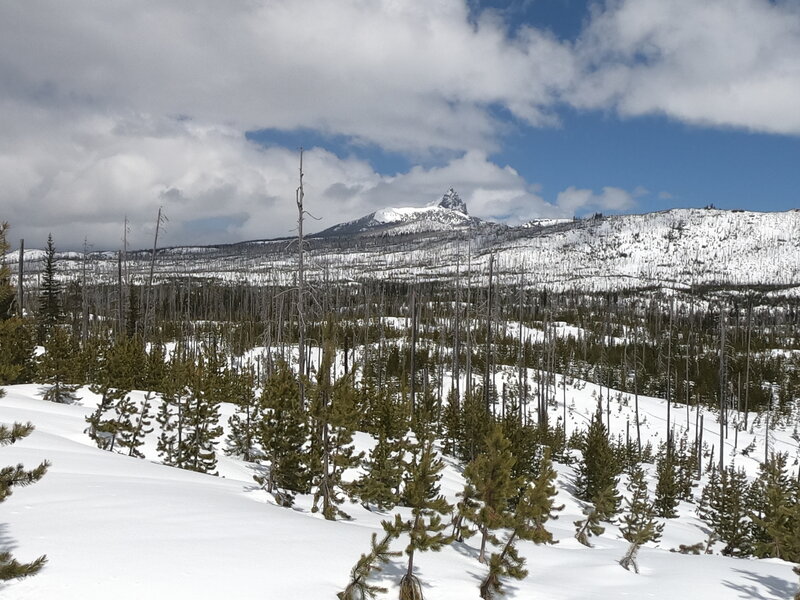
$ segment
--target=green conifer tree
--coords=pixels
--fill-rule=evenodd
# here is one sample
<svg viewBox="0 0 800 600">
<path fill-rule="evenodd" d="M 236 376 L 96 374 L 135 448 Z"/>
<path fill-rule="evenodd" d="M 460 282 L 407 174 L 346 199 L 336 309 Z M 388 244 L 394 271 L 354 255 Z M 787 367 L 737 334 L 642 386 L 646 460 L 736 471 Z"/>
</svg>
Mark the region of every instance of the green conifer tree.
<svg viewBox="0 0 800 600">
<path fill-rule="evenodd" d="M 410 538 L 405 550 L 408 560 L 406 571 L 400 582 L 400 600 L 423 600 L 423 595 L 420 581 L 414 573 L 414 560 L 416 551 L 439 551 L 452 540 L 444 533 L 445 525 L 442 519 L 443 515 L 449 514 L 452 508 L 439 492 L 439 482 L 443 465 L 441 459 L 436 457 L 432 442 L 428 440 L 419 443 L 415 449 L 412 460 L 408 466 L 408 476 L 404 493 L 408 505 L 411 509 L 411 518 L 405 521 L 398 513 L 393 521 L 383 521 L 382 525 L 387 533 L 394 537 L 407 533 Z"/>
<path fill-rule="evenodd" d="M 663 518 L 676 518 L 678 514 L 676 509 L 678 504 L 681 491 L 677 472 L 678 468 L 677 461 L 674 460 L 672 451 L 667 448 L 658 458 L 656 465 L 657 479 L 655 491 L 655 501 L 656 515 Z"/>
<path fill-rule="evenodd" d="M 134 412 L 129 426 L 125 427 L 121 433 L 120 446 L 128 449 L 128 455 L 139 458 L 144 458 L 145 456 L 139 448 L 143 445 L 147 435 L 153 432 L 151 411 L 153 398 L 152 392 L 146 392 L 142 402 L 141 407 Z"/>
<path fill-rule="evenodd" d="M 10 268 L 3 260 L 0 264 L 0 322 L 8 319 L 12 314 L 12 306 L 14 298 L 14 291 L 10 283 Z M 9 249 L 9 245 L 7 241 L 7 232 L 9 227 L 8 223 L 4 221 L 0 223 L 0 256 L 5 257 Z"/>
<path fill-rule="evenodd" d="M 655 521 L 656 509 L 653 503 L 649 501 L 647 485 L 644 472 L 639 465 L 630 471 L 628 488 L 630 495 L 626 500 L 628 511 L 622 518 L 620 531 L 624 539 L 630 543 L 628 549 L 619 564 L 627 570 L 632 566 L 638 574 L 637 554 L 642 545 L 649 542 L 657 542 L 660 538 L 664 525 Z"/>
<path fill-rule="evenodd" d="M 132 431 L 134 428 L 134 419 L 139 411 L 129 394 L 127 394 L 117 400 L 114 406 L 114 416 L 110 423 L 105 424 L 101 422 L 100 428 L 107 426 L 111 434 L 111 438 L 107 449 L 113 452 L 117 446 L 124 449 L 129 447 L 128 444 L 132 436 Z"/>
<path fill-rule="evenodd" d="M 579 465 L 576 480 L 577 494 L 579 498 L 590 502 L 602 491 L 610 488 L 614 491 L 609 503 L 611 513 L 600 516 L 604 520 L 618 512 L 621 496 L 616 492 L 620 470 L 608 437 L 605 425 L 603 423 L 602 415 L 599 410 L 593 418 L 581 444 L 583 459 Z"/>
<path fill-rule="evenodd" d="M 713 532 L 726 544 L 721 553 L 730 556 L 748 556 L 751 550 L 751 542 L 747 499 L 749 487 L 745 473 L 730 466 L 720 473 L 714 469 L 702 493 L 698 511 L 699 516 L 711 526 Z"/>
<path fill-rule="evenodd" d="M 43 477 L 50 463 L 45 461 L 33 470 L 26 471 L 22 464 L 6 467 L 0 469 L 0 503 L 8 498 L 11 494 L 14 487 L 22 487 L 34 483 Z M 29 563 L 19 563 L 9 551 L 1 551 L 0 556 L 0 580 L 19 579 L 33 575 L 40 571 L 48 559 L 43 555 Z M 29 435 L 35 429 L 31 423 L 23 424 L 15 423 L 10 427 L 0 424 L 0 446 L 10 445 Z M 0 397 L 4 396 L 4 390 L 0 389 Z"/>
<path fill-rule="evenodd" d="M 457 457 L 466 462 L 471 461 L 483 451 L 483 444 L 492 421 L 484 400 L 484 394 L 481 388 L 475 388 L 470 392 L 465 394 L 462 415 L 462 423 L 460 427 L 461 437 L 457 444 Z"/>
<path fill-rule="evenodd" d="M 183 356 L 182 348 L 178 347 L 167 364 L 166 374 L 161 385 L 162 401 L 156 416 L 156 420 L 159 426 L 160 432 L 157 444 L 157 451 L 164 464 L 181 468 L 184 467 L 185 409 L 190 397 L 189 387 L 193 377 L 194 363 Z"/>
<path fill-rule="evenodd" d="M 252 462 L 262 454 L 257 443 L 257 430 L 261 426 L 262 410 L 260 399 L 255 396 L 255 373 L 252 367 L 247 367 L 232 375 L 233 399 L 236 406 L 236 411 L 228 420 L 230 432 L 227 438 L 226 454 L 240 456 L 244 461 Z"/>
<path fill-rule="evenodd" d="M 605 488 L 595 497 L 591 507 L 584 511 L 586 518 L 582 520 L 575 521 L 576 531 L 576 539 L 582 544 L 588 547 L 593 547 L 589 540 L 592 535 L 597 536 L 601 535 L 606 529 L 600 524 L 603 519 L 603 515 L 612 513 L 611 502 L 611 498 L 614 492 L 611 488 Z"/>
<path fill-rule="evenodd" d="M 505 527 L 510 515 L 511 499 L 519 490 L 520 482 L 512 477 L 513 466 L 516 460 L 511 451 L 511 442 L 506 438 L 500 425 L 493 424 L 483 444 L 485 451 L 470 462 L 465 469 L 464 473 L 467 489 L 463 495 L 477 499 L 479 505 L 473 508 L 466 504 L 463 508 L 465 518 L 476 525 L 481 535 L 479 562 L 486 563 L 486 544 L 495 541 L 493 531 Z"/>
<path fill-rule="evenodd" d="M 489 561 L 489 570 L 479 587 L 480 597 L 486 600 L 490 600 L 503 593 L 502 579 L 508 577 L 519 579 L 525 578 L 529 572 L 524 568 L 525 560 L 519 554 L 516 548 L 516 540 L 532 541 L 536 543 L 554 543 L 551 533 L 545 527 L 545 523 L 551 518 L 555 518 L 553 512 L 562 510 L 564 506 L 556 507 L 554 501 L 557 491 L 555 485 L 557 474 L 553 467 L 549 449 L 545 449 L 540 459 L 539 474 L 533 484 L 526 486 L 507 525 L 510 531 L 500 552 L 492 554 Z"/>
<path fill-rule="evenodd" d="M 753 553 L 760 558 L 777 558 L 793 562 L 800 562 L 800 510 L 798 510 L 798 483 L 789 475 L 787 467 L 787 456 L 782 453 L 772 455 L 770 461 L 761 465 L 759 476 L 750 488 L 747 502 L 750 512 L 753 547 Z"/>
<path fill-rule="evenodd" d="M 55 248 L 52 235 L 49 233 L 45 253 L 45 260 L 42 271 L 39 295 L 38 328 L 38 342 L 43 344 L 62 317 L 61 295 L 62 291 L 61 285 L 56 276 L 56 267 Z"/>
<path fill-rule="evenodd" d="M 353 446 L 353 435 L 360 419 L 352 372 L 334 381 L 332 371 L 335 355 L 332 329 L 330 325 L 317 376 L 316 384 L 310 392 L 311 401 L 310 405 L 311 427 L 314 437 L 312 441 L 312 453 L 316 459 L 312 482 L 316 488 L 313 500 L 312 512 L 318 511 L 320 503 L 323 516 L 330 521 L 338 517 L 349 518 L 338 506 L 344 501 L 343 492 L 348 495 L 353 493 L 352 485 L 343 483 L 342 475 L 345 470 L 358 464 L 363 454 L 356 455 Z"/>
<path fill-rule="evenodd" d="M 444 432 L 443 441 L 443 453 L 453 456 L 457 456 L 458 441 L 463 438 L 462 426 L 463 424 L 462 413 L 459 396 L 454 388 L 449 391 L 446 399 L 446 403 L 443 415 L 443 428 Z"/>
<path fill-rule="evenodd" d="M 44 343 L 44 352 L 39 358 L 37 366 L 38 377 L 43 383 L 50 384 L 42 397 L 46 400 L 59 403 L 69 403 L 75 400 L 74 394 L 80 381 L 80 362 L 79 347 L 76 339 L 65 329 L 58 327 L 52 327 Z"/>
<path fill-rule="evenodd" d="M 226 386 L 227 379 L 223 371 L 222 360 L 217 348 L 208 345 L 198 359 L 189 384 L 189 397 L 182 414 L 183 420 L 183 438 L 179 448 L 182 464 L 182 468 L 203 473 L 215 474 L 217 461 L 215 447 L 224 430 L 219 423 L 220 417 L 219 409 L 220 403 L 230 398 L 230 392 Z"/>
<path fill-rule="evenodd" d="M 262 403 L 264 407 L 264 417 L 259 432 L 259 441 L 269 465 L 265 476 L 256 476 L 256 481 L 275 497 L 279 504 L 289 507 L 293 504 L 295 493 L 308 493 L 310 480 L 306 455 L 303 448 L 308 438 L 304 411 L 300 404 L 299 391 L 295 377 L 287 364 L 280 361 L 275 371 L 266 381 L 262 394 Z"/>
<path fill-rule="evenodd" d="M 0 384 L 9 384 L 26 383 L 33 380 L 36 370 L 36 364 L 34 359 L 35 337 L 33 329 L 27 321 L 16 317 L 6 318 L 0 317 Z"/>
<path fill-rule="evenodd" d="M 404 471 L 402 458 L 406 446 L 401 439 L 388 439 L 382 434 L 371 451 L 368 459 L 361 461 L 364 474 L 355 484 L 354 493 L 361 501 L 364 506 L 370 510 L 374 507 L 380 510 L 389 510 L 397 504 L 400 498 L 400 488 Z"/>
</svg>

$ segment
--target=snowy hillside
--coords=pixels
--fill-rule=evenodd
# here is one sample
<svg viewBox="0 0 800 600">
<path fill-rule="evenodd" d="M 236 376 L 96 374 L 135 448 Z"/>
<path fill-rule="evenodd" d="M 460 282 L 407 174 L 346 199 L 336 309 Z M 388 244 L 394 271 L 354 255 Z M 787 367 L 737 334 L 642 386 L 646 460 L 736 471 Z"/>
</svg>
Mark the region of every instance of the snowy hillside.
<svg viewBox="0 0 800 600">
<path fill-rule="evenodd" d="M 53 463 L 47 475 L 34 486 L 17 490 L 3 505 L 3 540 L 22 561 L 46 553 L 50 561 L 39 575 L 0 586 L 4 599 L 92 599 L 191 598 L 196 599 L 331 598 L 346 585 L 349 569 L 368 547 L 371 533 L 381 531 L 380 521 L 392 515 L 370 512 L 353 503 L 343 506 L 353 520 L 329 522 L 310 512 L 311 498 L 300 496 L 294 509 L 279 508 L 268 494 L 253 483 L 251 466 L 218 452 L 220 478 L 154 464 L 155 432 L 145 446 L 148 461 L 96 449 L 85 432 L 85 418 L 94 408 L 98 398 L 84 389 L 77 405 L 61 405 L 42 401 L 36 384 L 7 387 L 7 396 L 0 401 L 0 422 L 32 421 L 38 429 L 29 437 L 0 451 L 3 465 L 21 462 L 31 467 L 46 459 Z M 707 532 L 689 503 L 680 504 L 681 519 L 668 520 L 662 542 L 642 549 L 639 575 L 624 570 L 617 564 L 627 545 L 612 524 L 590 549 L 575 542 L 573 521 L 582 518 L 583 504 L 573 497 L 574 468 L 558 464 L 558 503 L 566 505 L 559 518 L 548 523 L 558 543 L 552 546 L 521 543 L 520 552 L 527 560 L 530 576 L 508 584 L 508 598 L 601 599 L 628 597 L 660 600 L 789 599 L 798 584 L 789 564 L 778 560 L 743 560 L 714 555 L 689 556 L 668 551 L 672 548 L 705 540 Z M 419 553 L 415 562 L 428 600 L 458 600 L 477 597 L 477 586 L 486 568 L 477 562 L 477 539 L 450 545 L 439 553 Z M 559 389 L 551 419 L 567 414 L 567 431 L 585 427 L 600 391 L 596 386 L 576 380 Z M 639 398 L 645 440 L 656 442 L 664 436 L 663 400 Z M 623 432 L 631 417 L 632 398 L 612 391 L 609 417 L 614 435 Z M 463 485 L 460 465 L 448 459 L 441 488 L 451 502 Z M 378 582 L 390 589 L 385 598 L 395 598 L 404 563 L 399 557 L 385 569 Z M 797 457 L 798 447 L 787 431 L 776 431 L 773 447 Z M 733 450 L 732 445 L 725 448 L 731 459 L 754 474 L 756 461 Z M 758 426 L 740 436 L 740 447 L 764 437 Z M 712 414 L 705 413 L 706 436 L 712 440 L 716 427 Z M 364 450 L 373 444 L 369 437 L 359 433 L 355 443 Z M 693 409 L 684 422 L 691 429 L 695 421 Z M 683 422 L 680 415 L 674 419 L 679 430 Z M 405 542 L 397 540 L 393 546 L 401 550 Z M 226 405 L 223 420 L 233 409 Z"/>
<path fill-rule="evenodd" d="M 555 290 L 574 289 L 589 291 L 664 287 L 690 290 L 695 286 L 764 285 L 781 288 L 800 287 L 800 211 L 765 213 L 703 209 L 678 209 L 656 213 L 537 223 L 513 228 L 474 219 L 458 208 L 448 208 L 448 195 L 434 207 L 383 209 L 356 221 L 335 226 L 308 240 L 306 263 L 309 278 L 329 281 L 376 280 L 449 280 L 458 275 L 485 286 L 489 256 L 494 255 L 496 281 L 525 286 Z M 155 264 L 157 280 L 193 273 L 226 281 L 290 285 L 295 275 L 296 251 L 283 239 L 218 246 L 159 249 Z M 97 281 L 117 281 L 117 263 L 115 255 L 102 252 L 88 254 L 88 273 Z M 127 269 L 135 281 L 145 281 L 152 252 L 144 250 L 128 253 Z M 83 261 L 67 254 L 60 256 L 59 272 L 64 279 L 76 278 Z M 34 284 L 42 263 L 39 251 L 26 251 L 26 279 Z M 16 271 L 17 255 L 11 252 L 6 258 L 12 270 Z"/>
</svg>

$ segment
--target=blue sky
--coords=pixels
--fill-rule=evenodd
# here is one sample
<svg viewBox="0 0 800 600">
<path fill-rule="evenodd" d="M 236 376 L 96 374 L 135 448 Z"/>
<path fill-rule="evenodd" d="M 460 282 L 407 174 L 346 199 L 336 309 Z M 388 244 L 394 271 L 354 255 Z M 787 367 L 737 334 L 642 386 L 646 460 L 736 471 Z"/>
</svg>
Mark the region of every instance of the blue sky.
<svg viewBox="0 0 800 600">
<path fill-rule="evenodd" d="M 167 244 L 218 243 L 291 234 L 299 147 L 304 146 L 308 208 L 321 219 L 311 226 L 321 229 L 386 206 L 420 206 L 436 200 L 450 186 L 457 188 L 475 216 L 517 224 L 533 218 L 700 207 L 785 210 L 798 206 L 800 134 L 800 6 L 794 0 L 447 0 L 363 1 L 198 0 L 190 7 L 177 0 L 120 0 L 114 3 L 44 1 L 33 5 L 3 3 L 0 12 L 0 215 L 12 223 L 11 236 L 43 241 L 51 231 L 60 247 L 80 247 L 86 237 L 95 248 L 117 248 L 126 216 L 132 245 L 147 246 L 159 206 L 170 217 L 163 238 Z"/>
</svg>

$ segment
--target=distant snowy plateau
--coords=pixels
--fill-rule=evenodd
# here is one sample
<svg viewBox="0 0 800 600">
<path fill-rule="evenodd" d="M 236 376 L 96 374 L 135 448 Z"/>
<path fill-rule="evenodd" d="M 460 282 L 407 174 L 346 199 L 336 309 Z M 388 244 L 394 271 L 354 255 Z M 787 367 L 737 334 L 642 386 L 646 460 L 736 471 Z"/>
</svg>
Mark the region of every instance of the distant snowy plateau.
<svg viewBox="0 0 800 600">
<path fill-rule="evenodd" d="M 469 277 L 479 283 L 485 280 L 490 255 L 494 256 L 494 271 L 500 283 L 540 288 L 594 291 L 667 287 L 688 290 L 695 286 L 767 286 L 784 289 L 800 286 L 800 210 L 772 213 L 707 209 L 678 209 L 639 215 L 598 216 L 586 219 L 537 219 L 516 228 L 468 216 L 466 205 L 451 188 L 439 202 L 423 207 L 384 208 L 354 221 L 339 224 L 307 237 L 307 260 L 309 277 L 331 281 L 355 281 L 366 280 L 427 281 Z M 287 238 L 211 246 L 160 247 L 155 261 L 156 279 L 193 275 L 235 282 L 287 284 L 294 280 L 296 265 L 296 246 Z M 99 280 L 114 281 L 117 274 L 117 250 L 89 254 L 90 272 Z M 150 265 L 150 250 L 128 252 L 128 267 L 135 278 L 143 279 Z M 72 277 L 82 266 L 82 254 L 68 251 L 60 255 L 63 277 Z M 42 250 L 30 250 L 26 252 L 26 276 L 35 277 L 41 265 Z M 6 258 L 15 270 L 17 257 L 13 254 Z"/>
</svg>

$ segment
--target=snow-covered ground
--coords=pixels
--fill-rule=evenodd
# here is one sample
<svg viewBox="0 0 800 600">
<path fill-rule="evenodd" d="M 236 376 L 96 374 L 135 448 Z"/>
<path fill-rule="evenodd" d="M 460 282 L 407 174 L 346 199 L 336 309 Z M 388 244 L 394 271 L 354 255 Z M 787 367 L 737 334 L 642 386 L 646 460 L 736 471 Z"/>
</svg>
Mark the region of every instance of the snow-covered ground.
<svg viewBox="0 0 800 600">
<path fill-rule="evenodd" d="M 352 521 L 329 522 L 310 512 L 310 498 L 300 497 L 294 510 L 279 507 L 253 483 L 249 465 L 219 453 L 219 478 L 157 465 L 154 432 L 145 447 L 148 461 L 98 450 L 86 435 L 84 418 L 95 407 L 97 398 L 83 388 L 78 405 L 60 405 L 41 401 L 38 385 L 8 386 L 6 398 L 0 399 L 0 422 L 31 421 L 38 427 L 31 436 L 0 450 L 0 465 L 24 463 L 29 469 L 46 459 L 53 463 L 45 477 L 33 486 L 16 490 L 0 507 L 1 543 L 23 561 L 47 553 L 49 562 L 38 576 L 0 586 L 0 596 L 11 599 L 98 599 L 185 598 L 198 599 L 331 598 L 346 585 L 350 566 L 368 549 L 371 532 L 381 532 L 380 521 L 391 515 L 371 513 L 356 504 L 345 505 Z M 641 550 L 639 575 L 623 570 L 617 563 L 627 545 L 612 524 L 590 549 L 575 542 L 573 521 L 581 518 L 582 504 L 571 495 L 574 469 L 559 464 L 558 502 L 566 505 L 558 520 L 548 523 L 559 543 L 553 546 L 519 545 L 530 572 L 528 579 L 507 583 L 509 598 L 581 599 L 640 598 L 671 600 L 756 598 L 766 600 L 791 598 L 798 584 L 789 564 L 778 560 L 742 560 L 713 555 L 690 556 L 669 552 L 670 548 L 702 541 L 707 536 L 690 503 L 680 505 L 681 518 L 668 521 L 662 541 Z M 486 570 L 477 560 L 476 538 L 435 553 L 419 553 L 414 561 L 428 600 L 478 598 L 478 585 Z M 583 427 L 594 410 L 599 389 L 590 383 L 568 381 L 566 390 L 558 386 L 551 419 L 564 414 L 562 400 L 566 396 L 568 428 Z M 644 440 L 659 441 L 665 432 L 665 404 L 661 399 L 639 398 Z M 632 416 L 633 399 L 612 391 L 611 424 L 613 433 L 623 432 Z M 448 459 L 441 491 L 452 501 L 463 484 L 459 465 Z M 789 424 L 772 436 L 773 449 L 789 452 L 791 464 L 799 451 Z M 383 571 L 382 584 L 389 588 L 388 598 L 397 597 L 397 585 L 404 567 L 403 559 L 396 559 Z M 752 474 L 757 470 L 757 460 L 734 451 L 731 435 L 725 453 Z M 739 434 L 739 450 L 753 440 L 763 442 L 764 431 L 758 427 Z M 711 445 L 718 430 L 713 415 L 705 413 L 706 438 Z M 686 424 L 685 407 L 675 407 L 672 414 L 677 430 Z M 362 449 L 372 445 L 369 436 L 360 434 L 356 441 Z M 393 544 L 399 550 L 406 544 L 400 539 Z M 224 419 L 233 408 L 224 406 Z"/>
<path fill-rule="evenodd" d="M 307 277 L 321 281 L 384 280 L 420 281 L 459 278 L 486 286 L 489 256 L 493 254 L 495 282 L 558 291 L 566 290 L 601 291 L 658 286 L 665 288 L 688 289 L 706 284 L 796 286 L 789 294 L 796 295 L 800 276 L 800 210 L 777 213 L 691 209 L 678 209 L 640 215 L 618 215 L 605 218 L 547 223 L 548 226 L 511 228 L 484 222 L 479 226 L 462 212 L 436 207 L 386 208 L 352 222 L 329 228 L 338 237 L 314 242 L 306 254 Z M 155 281 L 191 274 L 233 283 L 291 285 L 296 272 L 296 256 L 284 239 L 205 248 L 190 247 L 160 250 L 155 265 Z M 94 281 L 117 281 L 117 255 L 98 252 L 89 255 L 89 271 Z M 134 282 L 146 281 L 150 260 L 150 252 L 130 253 L 128 267 Z M 66 280 L 77 277 L 83 266 L 78 254 L 63 253 L 59 276 Z M 26 284 L 35 285 L 43 254 L 40 250 L 25 250 Z M 12 252 L 2 257 L 16 274 L 17 254 Z"/>
</svg>

